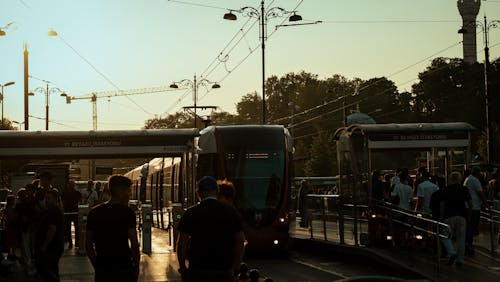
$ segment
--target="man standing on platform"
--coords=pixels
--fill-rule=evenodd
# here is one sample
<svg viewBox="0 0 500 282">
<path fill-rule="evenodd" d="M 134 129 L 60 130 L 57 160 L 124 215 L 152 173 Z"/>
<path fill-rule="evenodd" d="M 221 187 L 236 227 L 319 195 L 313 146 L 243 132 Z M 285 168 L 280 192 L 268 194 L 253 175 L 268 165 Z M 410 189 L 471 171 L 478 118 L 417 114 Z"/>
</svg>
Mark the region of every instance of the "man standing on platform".
<svg viewBox="0 0 500 282">
<path fill-rule="evenodd" d="M 184 281 L 195 282 L 199 281 L 208 282 L 233 282 L 235 276 L 238 272 L 243 255 L 244 243 L 244 234 L 241 219 L 234 208 L 217 200 L 217 183 L 215 179 L 205 175 L 199 180 L 197 193 L 201 200 L 199 204 L 188 209 L 179 222 L 178 229 L 180 233 L 177 244 L 177 255 L 180 267 L 179 271 Z M 189 260 L 189 269 L 185 262 Z"/>
<path fill-rule="evenodd" d="M 67 248 L 71 249 L 73 245 L 73 241 L 71 231 L 71 223 L 73 222 L 75 233 L 75 246 L 79 246 L 79 238 L 80 232 L 78 222 L 78 204 L 81 199 L 81 193 L 75 189 L 75 182 L 71 180 L 67 182 L 67 186 L 63 193 L 62 198 L 64 213 L 64 230 L 65 240 L 69 243 Z"/>
<path fill-rule="evenodd" d="M 470 208 L 472 209 L 471 220 L 467 225 L 466 232 L 466 255 L 473 255 L 475 251 L 474 250 L 473 242 L 474 236 L 479 235 L 479 226 L 481 207 L 483 204 L 486 208 L 488 206 L 486 197 L 483 192 L 483 188 L 479 179 L 481 176 L 481 168 L 478 166 L 473 166 L 471 170 L 471 174 L 465 179 L 464 184 L 467 188 L 470 194 L 472 205 Z"/>
<path fill-rule="evenodd" d="M 129 178 L 121 175 L 112 175 L 108 181 L 111 194 L 111 199 L 107 202 L 97 206 L 90 210 L 86 227 L 86 247 L 87 255 L 95 271 L 95 282 L 101 282 L 114 281 L 133 282 L 137 281 L 139 273 L 139 263 L 140 259 L 139 246 L 136 230 L 136 219 L 135 214 L 128 204 L 130 196 L 130 189 L 132 182 Z"/>
</svg>

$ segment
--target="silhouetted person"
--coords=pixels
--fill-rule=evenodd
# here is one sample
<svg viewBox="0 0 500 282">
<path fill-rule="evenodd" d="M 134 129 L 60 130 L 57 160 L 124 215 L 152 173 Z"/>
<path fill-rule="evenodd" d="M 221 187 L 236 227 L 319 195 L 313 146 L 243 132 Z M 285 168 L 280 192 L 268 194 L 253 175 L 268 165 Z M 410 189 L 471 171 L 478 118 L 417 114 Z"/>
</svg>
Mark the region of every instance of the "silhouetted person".
<svg viewBox="0 0 500 282">
<path fill-rule="evenodd" d="M 207 176 L 200 178 L 197 192 L 201 200 L 199 204 L 188 209 L 179 222 L 178 229 L 180 233 L 177 244 L 177 255 L 180 266 L 179 270 L 184 281 L 195 282 L 233 282 L 239 271 L 244 249 L 244 238 L 242 222 L 235 209 L 217 200 L 217 193 L 218 185 L 214 178 Z M 189 267 L 185 262 L 189 260 Z"/>
<path fill-rule="evenodd" d="M 132 181 L 127 177 L 120 175 L 112 175 L 108 181 L 111 195 L 111 199 L 107 202 L 97 206 L 90 210 L 86 227 L 86 247 L 87 255 L 95 271 L 95 281 L 123 281 L 128 282 L 137 281 L 139 273 L 139 265 L 140 259 L 139 246 L 136 229 L 136 216 L 132 209 L 128 206 L 131 190 Z"/>
<path fill-rule="evenodd" d="M 99 199 L 98 193 L 94 190 L 94 185 L 93 181 L 89 180 L 87 183 L 87 188 L 82 194 L 82 203 L 85 204 L 86 204 L 91 208 L 95 205 L 96 205 Z"/>
<path fill-rule="evenodd" d="M 75 231 L 75 246 L 79 246 L 79 234 L 80 232 L 78 222 L 78 205 L 81 199 L 81 193 L 75 189 L 75 182 L 70 180 L 67 184 L 62 197 L 64 212 L 65 212 L 64 219 L 64 230 L 65 238 L 68 243 L 68 248 L 72 248 L 73 244 L 73 241 L 71 233 L 71 224 L 73 223 Z"/>
<path fill-rule="evenodd" d="M 59 203 L 60 203 L 59 194 L 55 189 L 46 189 L 45 194 L 46 209 L 43 212 L 41 219 L 42 220 L 35 236 L 35 263 L 37 271 L 41 278 L 46 282 L 53 281 L 60 281 L 58 264 L 64 250 L 63 225 L 63 213 Z"/>
<path fill-rule="evenodd" d="M 231 181 L 229 181 L 226 179 L 222 180 L 218 180 L 217 182 L 218 186 L 218 190 L 217 195 L 218 200 L 230 206 L 234 207 L 234 203 L 236 195 L 236 191 L 234 185 Z"/>
</svg>

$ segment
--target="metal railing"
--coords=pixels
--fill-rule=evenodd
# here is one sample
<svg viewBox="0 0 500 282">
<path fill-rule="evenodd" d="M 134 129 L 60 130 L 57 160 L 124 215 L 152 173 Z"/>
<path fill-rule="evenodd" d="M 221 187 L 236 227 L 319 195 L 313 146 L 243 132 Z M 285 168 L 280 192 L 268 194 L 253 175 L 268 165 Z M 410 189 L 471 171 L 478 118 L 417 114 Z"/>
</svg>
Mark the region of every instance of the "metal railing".
<svg viewBox="0 0 500 282">
<path fill-rule="evenodd" d="M 320 233 L 323 240 L 335 242 L 333 234 L 338 233 L 338 243 L 343 244 L 349 243 L 345 236 L 352 235 L 354 246 L 366 245 L 370 244 L 371 238 L 374 238 L 374 234 L 370 234 L 370 223 L 378 219 L 383 220 L 388 223 L 385 238 L 394 246 L 395 230 L 394 225 L 396 224 L 405 228 L 409 233 L 414 234 L 416 239 L 423 240 L 425 235 L 432 237 L 437 246 L 436 263 L 436 268 L 439 272 L 440 265 L 441 247 L 441 239 L 448 238 L 451 231 L 448 224 L 434 220 L 419 212 L 407 210 L 403 210 L 388 202 L 372 200 L 369 204 L 355 202 L 350 199 L 344 199 L 338 195 L 329 195 L 307 194 L 305 214 L 300 217 L 306 217 L 310 238 L 314 239 L 316 233 Z"/>
</svg>

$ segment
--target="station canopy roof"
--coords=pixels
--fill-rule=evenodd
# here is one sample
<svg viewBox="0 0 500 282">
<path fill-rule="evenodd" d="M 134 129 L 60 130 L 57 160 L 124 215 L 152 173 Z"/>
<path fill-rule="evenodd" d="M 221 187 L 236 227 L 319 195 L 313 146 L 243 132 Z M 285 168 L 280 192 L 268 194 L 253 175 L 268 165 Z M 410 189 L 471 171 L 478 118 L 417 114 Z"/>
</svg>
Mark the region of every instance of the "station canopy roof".
<svg viewBox="0 0 500 282">
<path fill-rule="evenodd" d="M 193 150 L 194 138 L 199 136 L 199 129 L 146 129 L 144 130 L 128 130 L 124 131 L 118 130 L 88 131 L 14 131 L 8 130 L 0 131 L 0 159 L 12 158 L 27 159 L 59 159 L 78 158 L 82 159 L 91 158 L 121 158 L 171 156 L 178 156 L 186 152 Z"/>
</svg>

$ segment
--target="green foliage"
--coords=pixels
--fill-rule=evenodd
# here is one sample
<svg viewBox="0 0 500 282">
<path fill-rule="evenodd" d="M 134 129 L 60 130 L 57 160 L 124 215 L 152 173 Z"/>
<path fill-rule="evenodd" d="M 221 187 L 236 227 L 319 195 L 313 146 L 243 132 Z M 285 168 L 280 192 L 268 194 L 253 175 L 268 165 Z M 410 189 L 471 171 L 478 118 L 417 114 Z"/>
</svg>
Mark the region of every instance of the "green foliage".
<svg viewBox="0 0 500 282">
<path fill-rule="evenodd" d="M 268 77 L 266 81 L 266 117 L 268 123 L 281 124 L 289 128 L 295 140 L 295 175 L 317 176 L 322 175 L 335 175 L 337 171 L 336 151 L 332 141 L 332 136 L 336 129 L 342 126 L 346 115 L 356 112 L 368 114 L 378 123 L 444 122 L 465 121 L 481 129 L 473 141 L 473 149 L 485 157 L 485 138 L 481 131 L 485 129 L 484 70 L 482 64 L 467 64 L 456 58 L 435 58 L 426 69 L 419 74 L 419 81 L 412 86 L 412 92 L 399 92 L 394 82 L 385 77 L 376 77 L 365 80 L 357 78 L 349 79 L 337 73 L 322 80 L 317 75 L 305 72 L 286 74 L 280 77 L 276 76 Z M 233 115 L 226 112 L 215 112 L 210 115 L 209 124 L 252 124 L 261 122 L 262 114 L 262 98 L 258 92 L 245 94 L 236 106 L 237 114 Z M 500 108 L 500 58 L 490 64 L 489 75 L 490 103 L 493 110 L 490 114 L 493 125 L 492 133 L 495 134 L 495 145 L 500 143 L 500 134 L 496 134 L 500 124 L 500 111 L 494 110 Z M 147 120 L 145 128 L 170 128 L 193 127 L 193 115 L 183 111 L 160 119 Z M 500 160 L 500 150 L 496 150 L 495 159 Z M 204 126 L 200 120 L 199 127 Z"/>
<path fill-rule="evenodd" d="M 337 174 L 336 150 L 333 140 L 333 135 L 326 131 L 318 131 L 318 134 L 314 137 L 311 145 L 309 151 L 311 156 L 309 160 L 306 161 L 304 171 L 306 176 L 329 176 Z"/>
<path fill-rule="evenodd" d="M 11 120 L 4 118 L 1 122 L 0 126 L 0 130 L 18 130 L 18 128 L 14 126 Z"/>
</svg>

